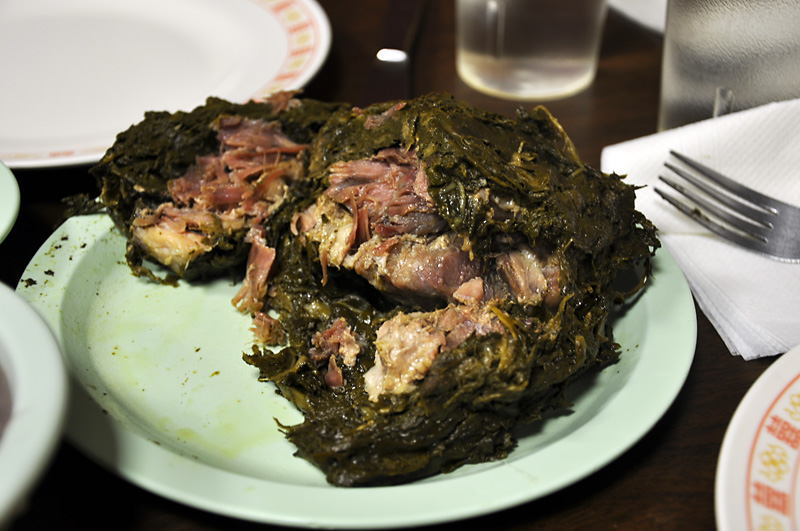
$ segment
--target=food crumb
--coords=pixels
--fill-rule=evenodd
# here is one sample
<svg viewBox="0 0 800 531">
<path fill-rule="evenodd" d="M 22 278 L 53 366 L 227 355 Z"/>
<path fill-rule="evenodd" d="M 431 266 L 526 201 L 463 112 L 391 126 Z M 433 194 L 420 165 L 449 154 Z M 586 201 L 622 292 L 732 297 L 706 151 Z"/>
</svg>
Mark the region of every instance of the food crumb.
<svg viewBox="0 0 800 531">
<path fill-rule="evenodd" d="M 214 371 L 210 376 L 212 377 L 216 376 L 220 374 L 220 371 L 216 370 L 218 371 Z"/>
</svg>

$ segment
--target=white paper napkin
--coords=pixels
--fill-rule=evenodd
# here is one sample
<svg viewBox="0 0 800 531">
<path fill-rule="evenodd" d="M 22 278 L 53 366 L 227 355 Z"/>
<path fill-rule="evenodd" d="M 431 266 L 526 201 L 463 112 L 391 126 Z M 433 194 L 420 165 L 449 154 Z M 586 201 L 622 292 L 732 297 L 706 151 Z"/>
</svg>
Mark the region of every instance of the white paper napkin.
<svg viewBox="0 0 800 531">
<path fill-rule="evenodd" d="M 800 100 L 790 100 L 724 116 L 607 147 L 602 152 L 601 167 L 604 172 L 627 175 L 627 183 L 647 186 L 637 192 L 637 207 L 659 228 L 661 240 L 682 268 L 698 304 L 714 326 L 732 353 L 750 359 L 783 353 L 800 343 L 800 264 L 783 263 L 748 251 L 728 243 L 682 215 L 654 192 L 654 186 L 670 191 L 657 177 L 671 173 L 663 165 L 671 149 L 697 160 L 761 192 L 800 206 Z"/>
</svg>

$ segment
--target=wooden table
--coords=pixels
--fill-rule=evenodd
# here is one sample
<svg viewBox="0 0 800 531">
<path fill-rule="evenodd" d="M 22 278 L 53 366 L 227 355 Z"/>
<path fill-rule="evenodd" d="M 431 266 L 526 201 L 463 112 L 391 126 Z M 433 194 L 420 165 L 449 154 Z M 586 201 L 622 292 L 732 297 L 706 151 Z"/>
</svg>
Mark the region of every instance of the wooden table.
<svg viewBox="0 0 800 531">
<path fill-rule="evenodd" d="M 695 360 L 684 387 L 668 412 L 640 442 L 615 461 L 580 482 L 546 497 L 512 509 L 474 519 L 470 524 L 489 529 L 713 529 L 716 462 L 727 424 L 744 393 L 774 359 L 746 362 L 730 354 L 714 329 L 698 309 L 698 338 Z M 133 485 L 93 463 L 67 443 L 63 443 L 24 512 L 11 527 L 12 531 L 49 529 L 192 530 L 255 529 L 263 526 L 215 515 L 172 502 Z M 598 166 L 602 147 L 655 132 L 661 58 L 662 38 L 610 11 L 608 17 L 598 75 L 592 86 L 574 97 L 545 103 L 571 136 L 585 162 Z M 382 31 L 381 21 L 393 2 L 381 0 L 321 0 L 333 27 L 333 46 L 325 65 L 305 91 L 308 97 L 334 101 L 355 101 L 368 77 L 368 67 Z M 16 171 L 23 198 L 18 222 L 1 248 L 0 280 L 15 287 L 25 266 L 61 216 L 60 198 L 80 191 L 96 192 L 84 166 L 58 169 Z M 512 114 L 521 103 L 498 100 L 473 91 L 457 78 L 454 62 L 454 21 L 452 0 L 431 0 L 419 36 L 414 88 L 416 94 L 445 90 L 456 97 L 505 114 Z M 457 530 L 465 523 L 457 522 L 436 528 Z"/>
</svg>

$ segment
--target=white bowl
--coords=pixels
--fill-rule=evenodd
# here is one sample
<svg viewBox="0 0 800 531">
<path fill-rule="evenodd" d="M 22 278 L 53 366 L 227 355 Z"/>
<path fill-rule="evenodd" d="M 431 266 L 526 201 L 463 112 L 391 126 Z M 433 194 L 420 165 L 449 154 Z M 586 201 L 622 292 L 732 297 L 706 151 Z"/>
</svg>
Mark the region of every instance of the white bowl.
<svg viewBox="0 0 800 531">
<path fill-rule="evenodd" d="M 7 526 L 23 507 L 27 498 L 46 469 L 61 438 L 65 418 L 67 401 L 67 377 L 60 348 L 49 328 L 36 311 L 10 288 L 0 282 L 0 370 L 10 391 L 11 410 L 6 423 L 0 430 L 0 528 Z"/>
</svg>

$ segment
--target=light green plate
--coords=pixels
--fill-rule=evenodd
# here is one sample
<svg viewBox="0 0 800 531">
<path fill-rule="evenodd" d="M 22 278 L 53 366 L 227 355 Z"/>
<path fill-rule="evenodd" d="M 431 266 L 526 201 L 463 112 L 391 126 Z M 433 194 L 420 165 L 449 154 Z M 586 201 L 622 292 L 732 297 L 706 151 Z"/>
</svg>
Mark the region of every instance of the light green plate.
<svg viewBox="0 0 800 531">
<path fill-rule="evenodd" d="M 275 423 L 299 423 L 301 416 L 267 384 L 257 382 L 257 370 L 240 359 L 251 348 L 250 318 L 237 312 L 230 302 L 238 287 L 225 279 L 202 285 L 163 286 L 132 276 L 123 259 L 125 243 L 106 216 L 96 215 L 69 219 L 39 250 L 24 274 L 16 290 L 42 313 L 60 342 L 74 382 L 66 436 L 87 455 L 137 485 L 178 502 L 237 518 L 282 525 L 339 528 L 385 528 L 436 523 L 479 515 L 527 502 L 569 485 L 606 465 L 640 439 L 667 410 L 682 386 L 692 362 L 696 336 L 696 316 L 689 288 L 671 256 L 662 249 L 656 257 L 653 281 L 641 297 L 615 317 L 615 338 L 622 346 L 622 360 L 601 373 L 576 382 L 567 395 L 575 403 L 573 414 L 553 416 L 526 433 L 516 450 L 504 461 L 464 467 L 452 473 L 396 487 L 346 489 L 329 486 L 320 471 L 293 455 L 294 447 L 283 438 Z"/>
</svg>

